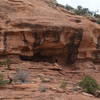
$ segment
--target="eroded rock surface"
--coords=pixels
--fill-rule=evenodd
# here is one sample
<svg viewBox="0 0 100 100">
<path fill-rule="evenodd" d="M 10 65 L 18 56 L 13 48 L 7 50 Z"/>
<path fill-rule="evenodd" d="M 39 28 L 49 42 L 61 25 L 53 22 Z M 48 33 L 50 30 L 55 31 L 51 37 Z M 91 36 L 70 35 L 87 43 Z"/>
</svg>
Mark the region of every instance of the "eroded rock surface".
<svg viewBox="0 0 100 100">
<path fill-rule="evenodd" d="M 45 56 L 50 58 L 51 57 L 56 58 L 53 60 L 58 61 L 58 62 L 62 60 L 69 63 L 73 63 L 75 62 L 77 58 L 82 59 L 90 59 L 94 60 L 95 58 L 99 63 L 100 59 L 100 53 L 99 49 L 100 43 L 100 25 L 99 25 L 84 17 L 80 16 L 78 16 L 58 6 L 56 6 L 56 1 L 54 0 L 0 0 L 0 54 L 2 55 L 6 54 L 17 55 L 21 56 L 23 58 L 28 57 L 32 57 L 34 60 L 34 56 L 42 56 L 42 58 Z"/>
</svg>

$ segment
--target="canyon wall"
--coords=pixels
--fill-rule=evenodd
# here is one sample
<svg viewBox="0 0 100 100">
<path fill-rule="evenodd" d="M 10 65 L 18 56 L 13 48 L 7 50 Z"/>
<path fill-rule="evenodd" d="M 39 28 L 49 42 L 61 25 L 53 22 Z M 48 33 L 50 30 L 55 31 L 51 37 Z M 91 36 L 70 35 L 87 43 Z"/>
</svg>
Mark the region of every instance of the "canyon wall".
<svg viewBox="0 0 100 100">
<path fill-rule="evenodd" d="M 54 0 L 0 0 L 0 55 L 19 55 L 22 59 L 26 58 L 30 58 L 34 59 L 34 58 L 42 56 L 43 57 L 54 58 L 54 60 L 58 62 L 62 60 L 67 63 L 70 64 L 74 63 L 78 59 L 90 59 L 94 61 L 100 62 L 100 25 L 97 24 L 90 19 L 85 17 L 76 15 L 70 12 L 63 8 L 56 5 L 56 1 Z"/>
</svg>

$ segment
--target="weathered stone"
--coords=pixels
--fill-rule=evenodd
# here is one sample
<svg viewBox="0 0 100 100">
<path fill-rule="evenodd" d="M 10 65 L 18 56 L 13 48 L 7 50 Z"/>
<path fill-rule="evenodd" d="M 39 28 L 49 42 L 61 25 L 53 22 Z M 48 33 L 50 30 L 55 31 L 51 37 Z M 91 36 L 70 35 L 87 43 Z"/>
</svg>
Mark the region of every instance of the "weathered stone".
<svg viewBox="0 0 100 100">
<path fill-rule="evenodd" d="M 95 53 L 98 49 L 98 55 L 100 55 L 99 43 L 100 31 L 100 25 L 97 24 L 89 19 L 84 17 L 78 16 L 70 12 L 63 8 L 56 5 L 56 1 L 54 0 L 4 0 L 0 0 L 0 54 L 2 55 L 6 54 L 7 55 L 17 55 L 21 56 L 22 59 L 33 59 L 37 57 L 37 58 L 42 59 L 46 57 L 48 57 L 49 60 L 53 59 L 54 62 L 58 62 L 59 64 L 62 60 L 65 62 L 69 64 L 76 63 L 74 62 L 78 59 L 87 59 L 98 60 L 98 62 L 100 62 L 100 58 L 99 57 L 97 58 Z"/>
<path fill-rule="evenodd" d="M 95 92 L 95 96 L 99 98 L 100 98 L 100 91 L 99 90 Z"/>
<path fill-rule="evenodd" d="M 93 97 L 93 95 L 83 92 L 81 93 L 86 96 Z"/>
</svg>

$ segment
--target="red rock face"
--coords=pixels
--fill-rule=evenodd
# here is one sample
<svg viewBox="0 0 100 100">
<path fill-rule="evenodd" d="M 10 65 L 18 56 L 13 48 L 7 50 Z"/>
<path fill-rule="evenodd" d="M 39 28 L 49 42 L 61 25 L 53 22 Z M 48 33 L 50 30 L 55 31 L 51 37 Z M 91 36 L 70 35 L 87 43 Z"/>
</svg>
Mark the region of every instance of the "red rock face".
<svg viewBox="0 0 100 100">
<path fill-rule="evenodd" d="M 36 55 L 40 56 L 55 57 L 58 62 L 62 60 L 68 63 L 74 63 L 78 57 L 78 59 L 86 59 L 88 58 L 91 59 L 99 59 L 100 57 L 99 56 L 97 57 L 96 55 L 99 55 L 99 48 L 100 38 L 99 40 L 100 34 L 100 25 L 99 25 L 84 17 L 78 16 L 62 8 L 55 5 L 56 1 L 54 0 L 0 0 L 0 53 L 1 55 L 5 54 L 18 55 L 22 57 L 36 57 Z"/>
</svg>

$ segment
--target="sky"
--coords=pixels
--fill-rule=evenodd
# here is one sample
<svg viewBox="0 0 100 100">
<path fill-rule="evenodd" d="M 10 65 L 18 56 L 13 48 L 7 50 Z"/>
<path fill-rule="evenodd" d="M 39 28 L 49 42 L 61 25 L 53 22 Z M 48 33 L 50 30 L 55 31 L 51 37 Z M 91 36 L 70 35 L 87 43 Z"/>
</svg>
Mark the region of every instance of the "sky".
<svg viewBox="0 0 100 100">
<path fill-rule="evenodd" d="M 80 5 L 85 8 L 89 8 L 90 11 L 98 11 L 99 15 L 100 13 L 100 0 L 57 0 L 59 4 L 60 3 L 64 5 L 68 4 L 69 5 L 75 8 L 79 5 Z"/>
</svg>

